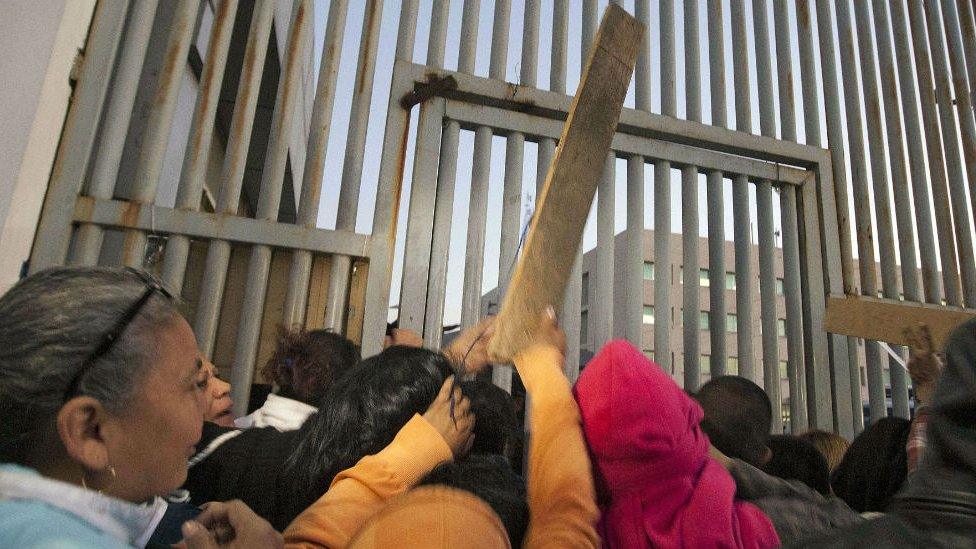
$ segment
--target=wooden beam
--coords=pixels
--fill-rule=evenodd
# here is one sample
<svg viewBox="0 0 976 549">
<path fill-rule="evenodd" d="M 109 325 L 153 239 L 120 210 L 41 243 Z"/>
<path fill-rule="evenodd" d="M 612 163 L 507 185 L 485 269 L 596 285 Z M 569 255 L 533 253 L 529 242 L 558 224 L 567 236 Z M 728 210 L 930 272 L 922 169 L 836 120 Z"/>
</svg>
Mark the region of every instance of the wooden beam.
<svg viewBox="0 0 976 549">
<path fill-rule="evenodd" d="M 886 342 L 891 344 L 911 346 L 916 343 L 912 333 L 924 324 L 930 332 L 934 349 L 941 352 L 947 338 L 955 327 L 968 320 L 976 317 L 976 310 L 947 306 L 906 302 L 863 296 L 828 297 L 825 321 L 825 328 L 827 332 Z"/>
<path fill-rule="evenodd" d="M 530 342 L 540 318 L 548 305 L 558 309 L 563 302 L 567 281 L 580 244 L 584 227 L 618 122 L 634 69 L 644 26 L 616 5 L 610 5 L 605 12 L 574 99 L 541 194 L 540 205 L 533 218 L 523 254 L 518 263 L 497 319 L 489 353 L 496 363 L 506 363 Z"/>
</svg>

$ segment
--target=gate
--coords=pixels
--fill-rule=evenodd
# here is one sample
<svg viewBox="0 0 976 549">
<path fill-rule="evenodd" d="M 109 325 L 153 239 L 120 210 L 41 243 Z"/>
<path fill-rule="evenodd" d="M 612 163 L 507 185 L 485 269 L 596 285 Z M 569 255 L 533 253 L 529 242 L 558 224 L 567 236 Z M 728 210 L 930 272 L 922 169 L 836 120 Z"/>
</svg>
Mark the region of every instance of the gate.
<svg viewBox="0 0 976 549">
<path fill-rule="evenodd" d="M 503 291 L 519 249 L 523 210 L 532 207 L 523 165 L 535 153 L 537 184 L 544 177 L 574 90 L 570 69 L 581 66 L 605 2 L 560 0 L 366 1 L 339 186 L 335 229 L 317 228 L 337 81 L 350 6 L 347 0 L 330 1 L 321 54 L 309 46 L 314 2 L 306 0 L 285 3 L 183 0 L 176 2 L 99 2 L 31 259 L 31 270 L 62 263 L 120 262 L 154 267 L 189 299 L 200 346 L 208 356 L 226 356 L 239 407 L 243 407 L 265 342 L 279 324 L 325 325 L 362 341 L 364 355 L 379 350 L 391 303 L 398 304 L 400 325 L 418 330 L 432 347 L 442 340 L 446 297 L 460 284 L 460 325 L 469 327 Z M 628 101 L 605 170 L 588 238 L 572 276 L 562 317 L 568 340 L 567 373 L 574 378 L 584 357 L 613 336 L 631 339 L 691 390 L 709 376 L 738 372 L 764 385 L 774 404 L 775 429 L 828 428 L 849 436 L 863 428 L 862 387 L 872 417 L 911 414 L 907 374 L 879 343 L 825 332 L 824 313 L 827 296 L 881 295 L 886 300 L 941 304 L 970 311 L 976 306 L 976 270 L 971 203 L 976 203 L 976 126 L 970 89 L 976 81 L 976 25 L 970 0 L 840 2 L 713 0 L 618 1 L 649 28 Z M 157 195 L 187 57 L 208 8 L 213 13 L 174 203 L 161 205 Z M 355 232 L 359 205 L 369 120 L 380 112 L 372 98 L 377 63 L 395 58 L 387 100 L 371 232 Z M 250 192 L 244 184 L 270 35 L 286 28 L 259 183 Z M 138 92 L 146 93 L 144 58 L 159 4 L 172 18 L 147 117 L 135 149 L 129 121 Z M 305 59 L 311 55 L 321 67 L 299 153 L 294 137 Z M 238 79 L 223 145 L 212 136 L 227 78 Z M 383 15 L 399 12 L 396 49 L 379 47 Z M 237 35 L 244 37 L 240 74 L 225 70 Z M 118 177 L 123 150 L 138 152 L 130 180 Z M 513 23 L 521 27 L 519 61 L 509 62 Z M 491 45 L 479 48 L 478 35 L 491 12 Z M 644 231 L 646 197 L 653 202 L 653 239 Z M 210 181 L 218 182 L 211 212 L 200 203 Z M 427 30 L 426 60 L 417 65 L 417 34 Z M 492 165 L 494 140 L 504 140 L 504 167 Z M 450 257 L 453 233 L 466 235 L 463 255 Z M 457 42 L 457 65 L 447 70 L 444 58 Z M 498 288 L 482 287 L 497 263 Z M 478 69 L 478 50 L 488 54 L 487 74 Z M 224 157 L 219 169 L 208 169 L 216 150 Z M 509 387 L 506 371 L 497 369 L 495 382 Z M 549 67 L 547 90 L 540 82 L 546 59 Z M 467 219 L 454 215 L 466 199 Z M 539 47 L 548 29 L 550 48 Z M 120 253 L 105 256 L 114 241 Z M 470 174 L 458 170 L 470 158 Z"/>
</svg>

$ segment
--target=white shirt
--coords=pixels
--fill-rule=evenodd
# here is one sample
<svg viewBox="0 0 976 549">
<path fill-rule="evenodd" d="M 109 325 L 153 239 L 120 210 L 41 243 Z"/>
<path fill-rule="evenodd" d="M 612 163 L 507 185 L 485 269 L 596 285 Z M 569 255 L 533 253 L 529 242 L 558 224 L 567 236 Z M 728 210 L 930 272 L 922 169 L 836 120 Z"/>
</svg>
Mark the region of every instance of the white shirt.
<svg viewBox="0 0 976 549">
<path fill-rule="evenodd" d="M 273 394 L 269 394 L 263 406 L 249 415 L 235 420 L 235 425 L 240 428 L 263 427 L 273 427 L 280 431 L 297 430 L 311 414 L 317 412 L 317 408 L 308 404 L 292 399 Z"/>
</svg>

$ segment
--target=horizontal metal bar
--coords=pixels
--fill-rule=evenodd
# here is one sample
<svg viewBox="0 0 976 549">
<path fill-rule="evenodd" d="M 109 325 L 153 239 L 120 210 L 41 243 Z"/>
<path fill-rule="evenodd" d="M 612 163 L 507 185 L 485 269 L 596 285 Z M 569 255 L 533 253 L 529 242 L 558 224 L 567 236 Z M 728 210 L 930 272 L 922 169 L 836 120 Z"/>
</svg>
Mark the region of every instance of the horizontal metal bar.
<svg viewBox="0 0 976 549">
<path fill-rule="evenodd" d="M 115 200 L 98 200 L 87 197 L 79 197 L 76 201 L 73 218 L 74 222 L 94 223 L 101 226 L 122 229 L 136 229 L 164 234 L 177 234 L 206 239 L 218 239 L 249 244 L 259 244 L 277 247 L 304 250 L 320 253 L 367 257 L 371 237 L 348 231 L 319 229 L 235 216 L 173 209 Z"/>
<path fill-rule="evenodd" d="M 639 155 L 646 157 L 648 161 L 659 160 L 669 160 L 675 168 L 693 166 L 704 172 L 718 169 L 730 176 L 736 174 L 745 175 L 755 182 L 764 179 L 802 186 L 812 176 L 811 172 L 793 167 L 683 144 L 625 134 L 618 131 L 610 147 L 622 156 Z M 447 101 L 446 117 L 459 122 L 464 129 L 472 131 L 482 126 L 492 126 L 496 134 L 505 135 L 511 132 L 525 133 L 527 139 L 551 138 L 556 139 L 560 137 L 564 122 L 560 120 L 541 118 L 528 113 L 511 111 L 498 107 L 476 105 L 460 101 Z"/>
<path fill-rule="evenodd" d="M 825 149 L 722 128 L 633 109 L 625 108 L 621 115 L 617 132 L 698 147 L 705 147 L 732 154 L 769 161 L 812 167 L 830 153 Z M 485 78 L 443 70 L 432 70 L 428 67 L 398 60 L 394 71 L 401 72 L 420 84 L 439 78 L 452 77 L 456 83 L 456 88 L 436 90 L 436 94 L 474 104 L 492 106 L 558 120 L 565 120 L 573 98 L 567 95 L 526 87 L 496 79 Z"/>
</svg>

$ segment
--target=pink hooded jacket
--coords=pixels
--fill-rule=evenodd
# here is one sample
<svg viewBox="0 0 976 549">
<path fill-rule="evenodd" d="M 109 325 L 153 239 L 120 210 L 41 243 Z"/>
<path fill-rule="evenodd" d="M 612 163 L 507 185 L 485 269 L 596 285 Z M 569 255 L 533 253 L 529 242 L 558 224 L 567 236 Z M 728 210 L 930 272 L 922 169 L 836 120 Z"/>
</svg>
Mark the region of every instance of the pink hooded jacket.
<svg viewBox="0 0 976 549">
<path fill-rule="evenodd" d="M 770 520 L 755 506 L 734 500 L 736 488 L 732 477 L 718 462 L 709 457 L 709 440 L 699 427 L 703 414 L 699 405 L 687 395 L 660 368 L 627 342 L 614 341 L 607 344 L 584 369 L 574 390 L 581 411 L 584 433 L 591 452 L 602 514 L 599 529 L 607 548 L 684 547 L 774 547 L 780 544 Z"/>
</svg>

